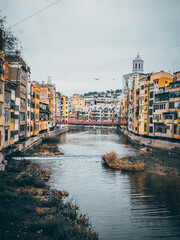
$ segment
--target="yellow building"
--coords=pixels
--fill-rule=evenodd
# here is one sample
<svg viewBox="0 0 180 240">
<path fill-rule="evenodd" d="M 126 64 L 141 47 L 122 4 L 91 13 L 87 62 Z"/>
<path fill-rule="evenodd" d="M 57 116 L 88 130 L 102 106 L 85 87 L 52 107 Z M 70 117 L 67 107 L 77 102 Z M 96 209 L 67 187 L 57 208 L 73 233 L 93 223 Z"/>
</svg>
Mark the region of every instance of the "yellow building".
<svg viewBox="0 0 180 240">
<path fill-rule="evenodd" d="M 53 127 L 53 96 L 50 92 L 48 96 L 49 100 L 49 115 L 50 127 Z"/>
<path fill-rule="evenodd" d="M 144 135 L 149 135 L 149 85 L 147 81 L 146 84 L 144 86 Z"/>
<path fill-rule="evenodd" d="M 39 107 L 40 99 L 39 101 L 40 97 L 40 90 L 36 84 L 37 83 L 33 82 L 31 83 L 33 88 L 32 87 L 33 91 L 33 135 L 38 135 L 39 133 L 40 128 L 39 127 L 40 124 L 39 119 Z"/>
<path fill-rule="evenodd" d="M 67 113 L 67 109 L 68 105 L 67 107 L 67 101 L 66 96 L 61 96 L 61 115 L 66 122 L 67 120 L 68 114 Z"/>
<path fill-rule="evenodd" d="M 159 88 L 169 86 L 170 83 L 173 82 L 173 75 L 169 73 L 162 71 L 161 72 L 153 73 L 150 78 L 150 84 L 158 84 L 159 86 Z"/>
<path fill-rule="evenodd" d="M 180 81 L 180 71 L 176 72 L 175 71 L 173 81 Z"/>
<path fill-rule="evenodd" d="M 5 55 L 4 50 L 4 37 L 5 37 L 4 33 L 0 28 L 0 41 L 2 44 L 0 46 L 0 151 L 1 151 L 3 147 L 4 127 L 4 59 Z"/>
<path fill-rule="evenodd" d="M 155 73 L 151 75 L 150 79 L 150 83 L 155 85 L 154 86 L 154 91 L 153 110 L 153 125 L 154 133 L 150 136 L 161 137 L 170 137 L 170 136 L 172 132 L 172 126 L 167 126 L 165 118 L 166 118 L 166 112 L 168 112 L 169 104 L 169 86 L 173 81 L 173 75 L 170 74 L 163 71 L 160 72 L 156 73 Z"/>
<path fill-rule="evenodd" d="M 133 131 L 135 134 L 139 134 L 139 94 L 138 81 L 138 77 L 134 77 L 133 82 L 133 93 L 134 97 L 133 95 L 134 103 L 133 101 L 134 107 L 134 112 L 133 110 L 134 115 L 133 117 L 134 123 L 134 127 Z"/>
<path fill-rule="evenodd" d="M 53 104 L 52 99 L 52 94 L 50 92 L 48 87 L 43 85 L 45 84 L 43 83 L 42 83 L 39 88 L 40 92 L 40 117 L 41 127 L 40 131 L 49 131 L 50 128 L 52 124 L 53 111 L 52 104 Z"/>
<path fill-rule="evenodd" d="M 123 108 L 122 114 L 123 112 L 123 116 L 127 122 L 128 120 L 128 114 L 129 108 L 128 110 L 129 104 L 129 94 L 126 94 L 124 99 L 123 102 L 122 110 Z M 126 128 L 126 126 L 123 126 L 123 128 Z"/>
<path fill-rule="evenodd" d="M 69 99 L 69 117 L 74 118 L 78 117 L 77 116 L 77 112 L 79 112 L 79 110 L 84 108 L 85 106 L 85 97 L 83 97 L 78 94 L 73 94 L 73 98 Z"/>
<path fill-rule="evenodd" d="M 86 106 L 85 105 L 85 98 L 84 97 L 80 97 L 80 95 L 78 94 L 74 94 L 73 96 L 73 100 L 71 104 L 72 104 L 73 107 L 78 108 Z"/>
<path fill-rule="evenodd" d="M 14 144 L 15 142 L 14 136 L 15 126 L 15 86 L 12 82 L 11 84 L 11 101 L 10 116 L 10 145 Z"/>
<path fill-rule="evenodd" d="M 164 114 L 165 116 L 165 123 L 167 126 L 167 136 L 170 137 L 177 139 L 180 139 L 180 81 L 176 81 L 176 82 L 171 83 L 169 89 L 169 107 L 168 111 Z"/>
<path fill-rule="evenodd" d="M 144 135 L 144 130 L 146 126 L 144 123 L 145 118 L 144 109 L 145 109 L 144 107 L 145 99 L 144 97 L 145 93 L 145 89 L 146 79 L 144 76 L 140 78 L 139 81 L 139 86 L 140 84 L 139 91 L 139 133 L 140 135 Z"/>
<path fill-rule="evenodd" d="M 162 89 L 168 88 L 169 84 L 173 81 L 173 75 L 170 74 L 163 71 L 160 71 L 162 72 L 147 74 L 145 75 L 140 77 L 139 81 L 140 83 L 139 94 L 139 134 L 142 135 L 152 136 L 152 130 L 151 133 L 148 131 L 154 129 L 152 126 L 152 116 L 149 115 L 150 114 L 152 115 L 152 107 L 154 103 L 155 98 L 150 100 L 150 92 L 149 88 L 151 85 L 151 90 L 153 85 L 157 87 L 154 87 L 154 97 L 158 92 L 156 92 Z M 158 127 L 154 128 L 157 129 L 157 128 Z"/>
</svg>

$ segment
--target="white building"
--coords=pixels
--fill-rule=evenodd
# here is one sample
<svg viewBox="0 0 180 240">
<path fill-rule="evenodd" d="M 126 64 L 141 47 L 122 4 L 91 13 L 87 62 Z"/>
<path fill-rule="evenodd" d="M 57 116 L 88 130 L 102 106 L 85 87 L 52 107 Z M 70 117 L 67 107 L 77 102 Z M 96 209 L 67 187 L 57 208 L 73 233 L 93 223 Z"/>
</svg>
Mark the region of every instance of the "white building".
<svg viewBox="0 0 180 240">
<path fill-rule="evenodd" d="M 123 94 L 125 95 L 129 93 L 129 91 L 132 87 L 133 78 L 136 76 L 138 76 L 143 73 L 144 70 L 143 69 L 144 61 L 140 58 L 139 53 L 138 53 L 136 58 L 133 60 L 133 64 L 132 73 L 127 74 L 123 75 Z M 123 97 L 124 99 L 124 96 Z"/>
</svg>

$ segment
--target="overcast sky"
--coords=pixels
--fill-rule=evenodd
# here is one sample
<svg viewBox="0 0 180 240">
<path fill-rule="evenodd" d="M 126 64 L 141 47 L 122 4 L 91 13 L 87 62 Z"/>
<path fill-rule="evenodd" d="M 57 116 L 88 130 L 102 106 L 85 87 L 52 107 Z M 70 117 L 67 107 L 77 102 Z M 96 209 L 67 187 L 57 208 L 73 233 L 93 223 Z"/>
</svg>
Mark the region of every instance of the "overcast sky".
<svg viewBox="0 0 180 240">
<path fill-rule="evenodd" d="M 21 41 L 24 49 L 23 54 L 24 58 L 31 67 L 32 76 L 32 80 L 46 81 L 48 76 L 51 76 L 52 82 L 56 83 L 57 89 L 61 92 L 70 96 L 74 93 L 81 93 L 95 90 L 98 91 L 110 89 L 122 88 L 122 75 L 132 71 L 132 61 L 136 56 L 138 51 L 144 62 L 144 72 L 165 70 L 170 72 L 180 70 L 180 46 L 159 52 L 156 51 L 179 44 L 180 44 L 180 0 L 62 0 L 44 11 L 13 27 L 12 31 Z M 56 1 L 57 0 L 0 0 L 1 15 L 7 16 L 7 26 L 10 26 Z M 103 77 L 98 81 L 93 79 L 97 77 Z M 156 52 L 155 54 L 144 55 L 150 52 Z"/>
</svg>

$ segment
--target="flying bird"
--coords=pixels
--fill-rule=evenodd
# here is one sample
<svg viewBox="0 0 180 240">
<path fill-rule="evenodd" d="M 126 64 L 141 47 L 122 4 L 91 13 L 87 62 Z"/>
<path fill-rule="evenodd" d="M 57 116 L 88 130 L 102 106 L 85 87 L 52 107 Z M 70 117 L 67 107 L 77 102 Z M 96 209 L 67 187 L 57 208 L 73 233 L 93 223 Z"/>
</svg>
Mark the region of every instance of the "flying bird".
<svg viewBox="0 0 180 240">
<path fill-rule="evenodd" d="M 113 80 L 115 80 L 114 77 Z"/>
<path fill-rule="evenodd" d="M 98 78 L 93 78 L 98 81 L 98 80 L 102 78 L 102 77 Z"/>
</svg>

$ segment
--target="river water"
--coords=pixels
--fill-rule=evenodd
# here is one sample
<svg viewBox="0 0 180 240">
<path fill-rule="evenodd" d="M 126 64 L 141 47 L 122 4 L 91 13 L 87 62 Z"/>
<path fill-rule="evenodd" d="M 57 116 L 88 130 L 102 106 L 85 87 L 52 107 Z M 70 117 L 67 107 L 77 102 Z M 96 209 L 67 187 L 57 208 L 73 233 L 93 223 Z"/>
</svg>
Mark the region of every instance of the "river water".
<svg viewBox="0 0 180 240">
<path fill-rule="evenodd" d="M 102 154 L 111 151 L 115 151 L 121 156 L 135 154 L 136 150 L 132 146 L 126 144 L 126 140 L 121 136 L 114 133 L 100 130 L 92 130 L 87 132 L 69 133 L 61 136 L 59 147 L 66 155 L 46 157 L 33 157 L 31 160 L 38 162 L 45 168 L 51 170 L 52 174 L 49 183 L 51 187 L 60 190 L 66 190 L 70 193 L 69 200 L 79 205 L 81 213 L 87 213 L 94 228 L 99 234 L 99 238 L 104 240 L 147 239 L 180 239 L 180 180 L 177 178 L 170 178 L 163 176 L 154 175 L 146 172 L 140 173 L 121 173 L 121 171 L 111 170 L 105 166 L 101 159 Z"/>
</svg>

